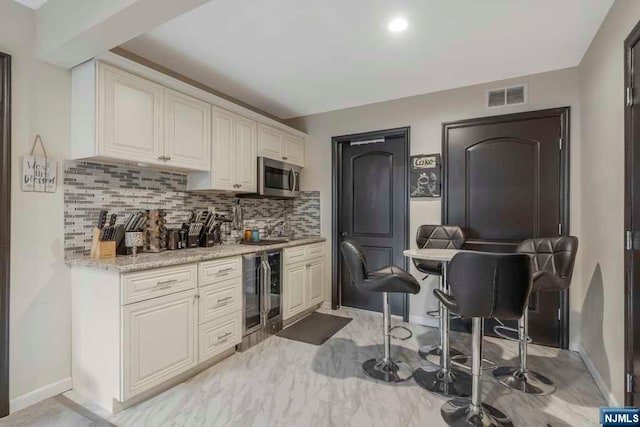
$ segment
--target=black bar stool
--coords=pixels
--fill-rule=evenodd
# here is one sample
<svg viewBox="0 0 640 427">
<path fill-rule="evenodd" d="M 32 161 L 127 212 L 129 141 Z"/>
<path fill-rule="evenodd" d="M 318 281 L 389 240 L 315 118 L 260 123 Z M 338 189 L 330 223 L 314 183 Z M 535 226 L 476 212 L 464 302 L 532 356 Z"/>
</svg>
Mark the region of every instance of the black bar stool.
<svg viewBox="0 0 640 427">
<path fill-rule="evenodd" d="M 532 267 L 532 292 L 558 292 L 567 289 L 570 285 L 578 247 L 578 239 L 573 236 L 563 236 L 559 237 L 529 239 L 524 241 L 517 247 L 516 252 L 530 256 Z M 528 369 L 527 364 L 527 346 L 531 339 L 528 334 L 528 309 L 519 320 L 517 329 L 511 328 L 501 325 L 495 327 L 494 332 L 503 338 L 519 342 L 519 367 L 499 367 L 494 370 L 493 374 L 500 383 L 511 388 L 528 394 L 543 395 L 552 393 L 555 389 L 553 382 L 544 375 Z M 518 332 L 518 338 L 513 338 L 503 333 L 503 331 Z"/>
<path fill-rule="evenodd" d="M 417 294 L 420 289 L 418 282 L 411 274 L 400 268 L 392 265 L 376 271 L 368 272 L 365 254 L 360 245 L 351 240 L 346 240 L 340 246 L 348 268 L 351 280 L 355 286 L 362 291 L 382 293 L 383 301 L 383 320 L 384 354 L 382 358 L 366 360 L 363 364 L 363 370 L 371 378 L 387 382 L 398 382 L 408 380 L 412 375 L 412 368 L 403 361 L 391 357 L 391 315 L 389 293 L 404 293 Z"/>
<path fill-rule="evenodd" d="M 530 273 L 530 261 L 528 256 L 523 254 L 498 254 L 475 252 L 458 253 L 450 262 L 448 277 L 451 295 L 436 289 L 435 296 L 451 311 L 467 318 L 472 318 L 472 398 L 454 398 L 445 403 L 441 409 L 442 417 L 449 426 L 512 426 L 510 419 L 499 410 L 481 401 L 482 390 L 481 386 L 483 347 L 483 327 L 485 318 L 519 319 L 523 316 L 531 288 Z"/>
<path fill-rule="evenodd" d="M 459 226 L 447 225 L 422 225 L 418 227 L 416 235 L 416 244 L 419 249 L 462 249 L 466 239 L 463 231 Z M 423 359 L 427 359 L 428 355 L 441 356 L 443 340 L 448 340 L 450 331 L 447 326 L 449 323 L 444 321 L 445 316 L 450 314 L 441 303 L 440 306 L 438 310 L 430 311 L 425 314 L 430 317 L 439 319 L 440 343 L 433 345 L 425 345 L 419 349 L 419 354 Z M 443 269 L 443 263 L 438 261 L 422 260 L 413 258 L 413 263 L 417 270 L 427 275 L 422 280 L 431 275 L 439 276 L 439 289 L 445 292 L 448 292 L 448 285 L 443 278 L 444 274 Z M 463 353 L 458 350 L 450 348 L 449 353 L 450 357 L 460 363 L 465 363 L 466 357 Z M 459 318 L 459 316 L 453 316 L 453 318 Z"/>
</svg>

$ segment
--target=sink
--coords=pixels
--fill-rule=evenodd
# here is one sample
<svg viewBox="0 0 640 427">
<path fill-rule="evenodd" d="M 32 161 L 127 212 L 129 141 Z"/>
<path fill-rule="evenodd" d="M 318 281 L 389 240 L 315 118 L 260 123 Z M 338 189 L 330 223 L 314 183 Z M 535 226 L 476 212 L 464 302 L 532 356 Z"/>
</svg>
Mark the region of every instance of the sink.
<svg viewBox="0 0 640 427">
<path fill-rule="evenodd" d="M 241 241 L 241 244 L 248 245 L 267 245 L 283 243 L 289 242 L 289 239 L 262 239 L 258 241 Z"/>
</svg>

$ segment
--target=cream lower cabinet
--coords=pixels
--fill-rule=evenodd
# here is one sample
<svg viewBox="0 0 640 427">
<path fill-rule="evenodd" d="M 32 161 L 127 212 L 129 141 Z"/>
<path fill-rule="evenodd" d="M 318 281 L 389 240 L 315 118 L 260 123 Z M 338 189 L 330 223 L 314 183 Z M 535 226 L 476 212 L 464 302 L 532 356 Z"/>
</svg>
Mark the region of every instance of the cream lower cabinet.
<svg viewBox="0 0 640 427">
<path fill-rule="evenodd" d="M 292 317 L 306 309 L 307 301 L 307 264 L 301 263 L 284 267 L 284 294 L 283 317 L 284 320 Z"/>
<path fill-rule="evenodd" d="M 324 260 L 321 258 L 309 262 L 307 269 L 307 289 L 308 305 L 314 305 L 323 302 L 323 295 L 322 291 L 324 282 L 324 274 L 325 264 Z"/>
<path fill-rule="evenodd" d="M 197 326 L 198 310 L 196 289 L 186 291 L 129 305 L 122 307 L 123 343 L 124 387 L 123 398 L 126 400 L 168 380 L 198 365 L 197 342 Z"/>
<path fill-rule="evenodd" d="M 323 288 L 325 284 L 325 276 L 324 243 L 288 248 L 284 250 L 284 257 L 283 308 L 283 320 L 287 320 L 324 301 L 323 294 Z"/>
<path fill-rule="evenodd" d="M 242 340 L 242 258 L 238 256 L 197 263 L 123 273 L 74 266 L 71 270 L 72 282 L 72 373 L 74 389 L 80 394 L 111 412 L 146 398 L 179 382 L 207 367 L 212 358 L 232 350 Z"/>
</svg>

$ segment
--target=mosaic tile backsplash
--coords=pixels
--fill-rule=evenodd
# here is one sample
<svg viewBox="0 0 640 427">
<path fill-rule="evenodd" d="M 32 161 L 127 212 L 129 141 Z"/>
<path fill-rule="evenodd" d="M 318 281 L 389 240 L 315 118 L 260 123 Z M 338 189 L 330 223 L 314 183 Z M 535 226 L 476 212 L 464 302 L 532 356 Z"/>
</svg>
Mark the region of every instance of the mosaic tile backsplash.
<svg viewBox="0 0 640 427">
<path fill-rule="evenodd" d="M 230 216 L 233 205 L 239 200 L 243 210 L 244 228 L 258 228 L 264 234 L 266 226 L 285 219 L 286 229 L 280 224 L 275 230 L 298 236 L 320 235 L 320 195 L 318 191 L 301 192 L 299 198 L 286 200 L 235 198 L 232 194 L 187 192 L 187 178 L 186 174 L 157 171 L 149 169 L 79 161 L 64 161 L 64 213 L 65 227 L 64 248 L 66 258 L 88 255 L 91 247 L 91 231 L 97 220 L 101 208 L 118 215 L 118 223 L 123 222 L 127 215 L 142 209 L 165 209 L 167 213 L 167 225 L 177 227 L 188 218 L 191 211 L 215 208 L 216 212 Z M 234 230 L 228 225 L 223 236 L 226 243 L 236 242 L 241 238 L 242 230 Z"/>
</svg>

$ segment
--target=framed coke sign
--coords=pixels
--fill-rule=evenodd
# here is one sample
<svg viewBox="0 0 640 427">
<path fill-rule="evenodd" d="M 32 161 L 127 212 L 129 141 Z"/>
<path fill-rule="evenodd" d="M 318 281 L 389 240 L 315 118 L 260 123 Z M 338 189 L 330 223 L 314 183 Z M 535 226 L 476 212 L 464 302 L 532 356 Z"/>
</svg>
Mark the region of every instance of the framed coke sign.
<svg viewBox="0 0 640 427">
<path fill-rule="evenodd" d="M 418 155 L 410 157 L 410 198 L 439 198 L 441 195 L 441 165 L 440 154 L 431 154 L 429 155 Z"/>
</svg>

